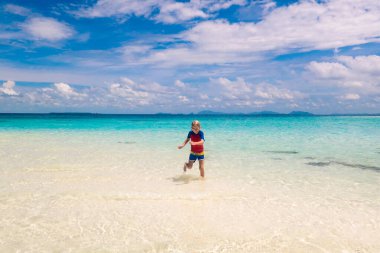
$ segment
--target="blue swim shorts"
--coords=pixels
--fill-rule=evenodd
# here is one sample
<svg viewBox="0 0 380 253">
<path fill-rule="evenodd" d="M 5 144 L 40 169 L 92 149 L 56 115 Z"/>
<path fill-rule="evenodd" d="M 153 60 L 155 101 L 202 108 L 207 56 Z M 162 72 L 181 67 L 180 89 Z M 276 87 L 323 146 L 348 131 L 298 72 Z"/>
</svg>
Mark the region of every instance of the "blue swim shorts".
<svg viewBox="0 0 380 253">
<path fill-rule="evenodd" d="M 197 159 L 200 160 L 204 160 L 204 152 L 200 153 L 197 153 L 191 152 L 189 156 L 189 160 L 192 161 L 196 161 Z"/>
</svg>

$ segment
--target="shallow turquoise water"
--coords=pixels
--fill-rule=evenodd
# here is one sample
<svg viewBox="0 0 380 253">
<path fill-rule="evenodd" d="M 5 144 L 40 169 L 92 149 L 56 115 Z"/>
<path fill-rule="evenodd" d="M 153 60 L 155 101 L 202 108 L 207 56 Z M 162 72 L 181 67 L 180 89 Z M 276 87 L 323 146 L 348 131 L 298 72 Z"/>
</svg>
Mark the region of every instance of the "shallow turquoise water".
<svg viewBox="0 0 380 253">
<path fill-rule="evenodd" d="M 112 138 L 117 142 L 134 144 L 138 146 L 159 145 L 161 150 L 169 150 L 184 140 L 190 128 L 191 121 L 196 118 L 201 121 L 202 127 L 206 137 L 206 150 L 225 157 L 244 157 L 250 154 L 267 156 L 309 158 L 313 160 L 318 159 L 322 161 L 330 160 L 353 165 L 360 164 L 362 169 L 366 166 L 376 171 L 378 166 L 380 172 L 380 117 L 338 116 L 297 117 L 285 116 L 264 117 L 232 115 L 213 116 L 185 115 L 58 115 L 51 114 L 29 115 L 4 115 L 0 116 L 0 132 L 16 132 L 40 133 L 46 132 L 72 135 L 79 134 L 83 136 L 92 135 L 101 138 Z"/>
</svg>

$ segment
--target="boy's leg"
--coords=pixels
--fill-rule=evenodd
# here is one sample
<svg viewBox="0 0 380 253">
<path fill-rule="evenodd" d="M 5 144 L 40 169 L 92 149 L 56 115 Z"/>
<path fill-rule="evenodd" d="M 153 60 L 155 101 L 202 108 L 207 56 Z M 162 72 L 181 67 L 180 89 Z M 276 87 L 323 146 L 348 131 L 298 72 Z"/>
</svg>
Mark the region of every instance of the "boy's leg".
<svg viewBox="0 0 380 253">
<path fill-rule="evenodd" d="M 184 164 L 184 170 L 186 173 L 186 169 L 192 169 L 192 167 L 195 161 L 190 160 Z"/>
<path fill-rule="evenodd" d="M 191 169 L 193 165 L 193 164 L 196 160 L 197 159 L 195 155 L 191 153 L 190 153 L 189 157 L 189 161 L 188 162 L 184 164 L 184 172 L 186 172 L 186 169 Z"/>
<path fill-rule="evenodd" d="M 204 177 L 204 160 L 202 159 L 203 160 L 199 160 L 199 168 L 201 177 L 205 178 Z"/>
</svg>

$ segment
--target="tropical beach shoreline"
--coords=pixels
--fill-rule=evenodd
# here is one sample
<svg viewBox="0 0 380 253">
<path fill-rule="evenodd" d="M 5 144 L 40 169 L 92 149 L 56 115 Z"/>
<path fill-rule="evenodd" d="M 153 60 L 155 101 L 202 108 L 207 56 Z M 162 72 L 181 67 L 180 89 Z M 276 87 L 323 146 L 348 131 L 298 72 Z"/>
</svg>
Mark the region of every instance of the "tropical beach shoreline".
<svg viewBox="0 0 380 253">
<path fill-rule="evenodd" d="M 0 127 L 0 187 L 1 191 L 0 206 L 1 227 L 0 232 L 0 250 L 6 252 L 21 251 L 104 252 L 310 252 L 377 252 L 380 248 L 376 235 L 380 232 L 380 214 L 378 153 L 379 118 L 351 117 L 303 117 L 266 117 L 262 118 L 218 116 L 201 116 L 206 135 L 206 179 L 200 180 L 197 166 L 183 175 L 181 166 L 189 150 L 177 151 L 176 146 L 192 116 L 135 116 L 91 118 L 85 116 L 60 118 L 27 117 L 23 118 L 3 118 Z"/>
</svg>

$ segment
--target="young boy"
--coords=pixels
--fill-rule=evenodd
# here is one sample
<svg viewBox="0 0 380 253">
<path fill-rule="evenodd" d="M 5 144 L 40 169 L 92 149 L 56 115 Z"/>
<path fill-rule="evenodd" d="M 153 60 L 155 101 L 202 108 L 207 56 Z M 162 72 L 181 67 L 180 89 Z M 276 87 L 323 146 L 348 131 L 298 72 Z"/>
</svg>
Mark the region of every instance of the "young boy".
<svg viewBox="0 0 380 253">
<path fill-rule="evenodd" d="M 182 145 L 178 146 L 178 149 L 182 149 L 190 140 L 191 148 L 191 150 L 188 162 L 184 164 L 184 170 L 186 173 L 186 169 L 191 169 L 195 161 L 198 159 L 199 163 L 199 168 L 201 177 L 204 178 L 204 150 L 203 145 L 204 141 L 205 141 L 203 132 L 200 130 L 201 126 L 200 127 L 200 122 L 196 120 L 195 119 L 192 123 L 191 130 L 188 134 L 187 138 L 186 139 Z"/>
</svg>

